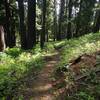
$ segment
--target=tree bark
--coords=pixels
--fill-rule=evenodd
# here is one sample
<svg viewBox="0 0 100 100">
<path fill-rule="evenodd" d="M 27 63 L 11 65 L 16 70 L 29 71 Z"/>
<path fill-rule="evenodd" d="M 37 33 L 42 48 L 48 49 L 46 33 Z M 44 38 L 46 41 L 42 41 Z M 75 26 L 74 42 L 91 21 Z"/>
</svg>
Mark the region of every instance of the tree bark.
<svg viewBox="0 0 100 100">
<path fill-rule="evenodd" d="M 5 48 L 5 42 L 4 31 L 3 26 L 0 25 L 0 52 L 2 52 Z"/>
<path fill-rule="evenodd" d="M 67 32 L 67 39 L 70 39 L 72 37 L 71 24 L 72 12 L 72 0 L 69 0 L 68 7 L 68 19 Z"/>
<path fill-rule="evenodd" d="M 15 16 L 15 12 L 12 10 L 11 23 L 11 27 L 12 39 L 12 45 L 13 47 L 16 46 L 16 24 L 14 16 Z"/>
<path fill-rule="evenodd" d="M 18 0 L 19 14 L 19 32 L 21 40 L 21 48 L 23 49 L 27 49 L 27 40 L 26 29 L 24 21 L 25 16 L 24 15 L 24 4 L 23 0 Z"/>
<path fill-rule="evenodd" d="M 9 0 L 4 0 L 4 3 L 6 15 L 6 23 L 5 27 L 6 33 L 6 46 L 10 47 L 11 48 L 15 46 L 16 45 L 12 43 L 14 43 L 13 39 L 13 35 L 11 31 L 11 11 L 9 5 L 10 5 Z"/>
<path fill-rule="evenodd" d="M 57 13 L 56 4 L 56 0 L 54 0 L 54 25 L 53 29 L 54 35 L 54 42 L 56 40 L 57 36 Z"/>
<path fill-rule="evenodd" d="M 32 49 L 35 44 L 36 46 L 36 0 L 28 0 L 28 31 L 27 38 L 28 42 L 27 40 L 28 44 L 27 42 L 28 49 Z"/>
<path fill-rule="evenodd" d="M 95 14 L 96 18 L 95 19 L 93 31 L 94 33 L 99 32 L 100 28 L 100 9 L 96 11 L 96 16 Z M 100 0 L 99 1 L 98 3 L 100 4 Z"/>
<path fill-rule="evenodd" d="M 76 28 L 75 37 L 78 37 L 79 35 L 80 23 L 80 17 L 82 10 L 82 0 L 80 0 L 79 6 L 79 10 L 76 22 Z"/>
<path fill-rule="evenodd" d="M 46 28 L 46 0 L 43 0 L 43 4 L 42 17 L 42 30 L 40 40 L 40 45 L 41 49 L 43 49 L 45 41 Z"/>
<path fill-rule="evenodd" d="M 61 0 L 60 2 L 61 2 L 60 8 L 59 21 L 59 26 L 58 30 L 59 30 L 57 35 L 57 39 L 58 41 L 61 40 L 62 28 L 62 23 L 63 19 L 64 11 L 65 0 Z"/>
</svg>

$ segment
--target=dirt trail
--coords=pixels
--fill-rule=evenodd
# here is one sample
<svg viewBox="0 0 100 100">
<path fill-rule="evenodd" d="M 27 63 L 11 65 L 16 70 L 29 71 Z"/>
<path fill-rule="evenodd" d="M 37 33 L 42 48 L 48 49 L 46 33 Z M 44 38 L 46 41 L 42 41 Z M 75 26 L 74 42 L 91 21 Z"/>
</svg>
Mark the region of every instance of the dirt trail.
<svg viewBox="0 0 100 100">
<path fill-rule="evenodd" d="M 28 86 L 24 92 L 24 100 L 55 100 L 55 93 L 54 95 L 55 91 L 52 85 L 53 72 L 55 69 L 56 63 L 57 65 L 60 59 L 58 51 L 56 54 L 55 52 L 55 54 L 51 56 L 47 56 L 45 57 L 46 63 L 45 67 L 41 70 L 36 79 L 33 83 L 32 81 L 31 84 L 29 86 L 29 88 Z"/>
</svg>

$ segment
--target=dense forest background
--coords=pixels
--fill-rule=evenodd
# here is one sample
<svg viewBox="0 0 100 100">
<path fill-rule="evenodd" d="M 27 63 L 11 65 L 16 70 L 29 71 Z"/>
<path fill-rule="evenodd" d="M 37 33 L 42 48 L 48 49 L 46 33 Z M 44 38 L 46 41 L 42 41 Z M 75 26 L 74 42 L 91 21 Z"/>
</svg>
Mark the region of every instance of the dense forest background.
<svg viewBox="0 0 100 100">
<path fill-rule="evenodd" d="M 100 2 L 99 0 L 36 0 L 11 0 L 1 0 L 0 3 L 0 26 L 1 24 L 4 28 L 5 32 L 5 40 L 6 47 L 10 47 L 10 48 L 14 47 L 18 43 L 20 44 L 22 49 L 31 49 L 36 46 L 37 43 L 40 43 L 40 47 L 43 48 L 45 43 L 45 42 L 59 40 L 67 38 L 68 39 L 81 36 L 82 35 L 92 32 L 95 33 L 99 31 L 100 27 Z M 19 41 L 20 39 L 20 43 Z"/>
</svg>

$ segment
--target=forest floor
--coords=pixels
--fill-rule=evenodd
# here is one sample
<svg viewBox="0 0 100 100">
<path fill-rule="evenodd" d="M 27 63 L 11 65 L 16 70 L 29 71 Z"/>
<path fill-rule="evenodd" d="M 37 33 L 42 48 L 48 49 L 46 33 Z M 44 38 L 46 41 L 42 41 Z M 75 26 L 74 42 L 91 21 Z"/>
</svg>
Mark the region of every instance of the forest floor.
<svg viewBox="0 0 100 100">
<path fill-rule="evenodd" d="M 60 56 L 58 51 L 54 53 L 55 54 L 48 56 L 50 55 L 45 56 L 44 58 L 46 62 L 45 66 L 43 68 L 36 77 L 36 79 L 32 81 L 30 81 L 30 83 L 28 79 L 28 85 L 24 89 L 22 92 L 24 93 L 22 93 L 24 98 L 22 99 L 27 100 L 55 100 L 56 95 L 57 97 L 58 91 L 59 90 L 55 90 L 53 86 L 54 82 L 53 81 L 54 76 L 53 78 L 53 74 L 56 68 L 56 64 L 58 64 L 60 60 Z"/>
</svg>

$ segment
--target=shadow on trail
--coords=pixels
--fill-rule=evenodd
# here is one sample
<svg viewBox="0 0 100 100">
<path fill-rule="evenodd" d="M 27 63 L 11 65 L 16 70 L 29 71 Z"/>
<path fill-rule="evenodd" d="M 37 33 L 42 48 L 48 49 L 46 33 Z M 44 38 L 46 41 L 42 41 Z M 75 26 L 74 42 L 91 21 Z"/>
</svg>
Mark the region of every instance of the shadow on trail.
<svg viewBox="0 0 100 100">
<path fill-rule="evenodd" d="M 52 82 L 54 70 L 55 70 L 56 66 L 60 60 L 60 57 L 58 52 L 55 53 L 55 54 L 47 56 L 44 57 L 44 59 L 46 63 L 42 70 L 41 70 L 34 80 L 29 81 L 27 80 L 26 86 L 21 92 L 22 96 L 23 94 L 24 100 L 55 100 L 56 95 L 55 91 L 56 92 L 54 87 L 53 86 Z"/>
</svg>

